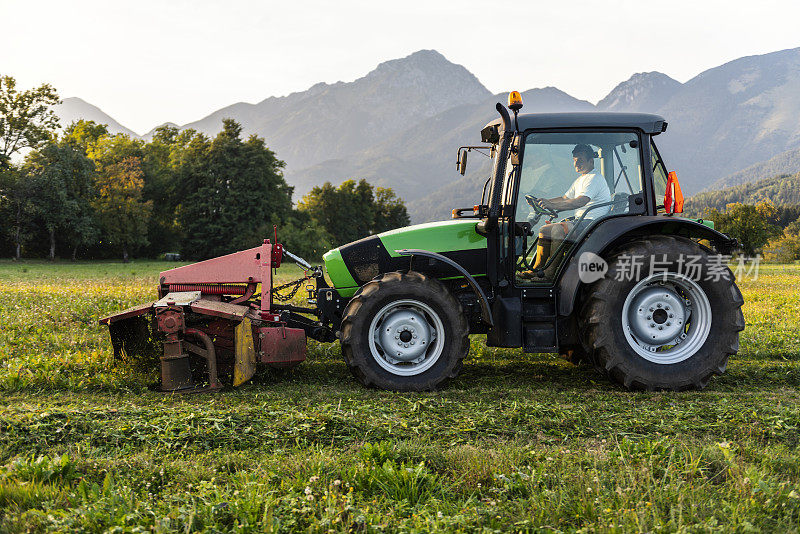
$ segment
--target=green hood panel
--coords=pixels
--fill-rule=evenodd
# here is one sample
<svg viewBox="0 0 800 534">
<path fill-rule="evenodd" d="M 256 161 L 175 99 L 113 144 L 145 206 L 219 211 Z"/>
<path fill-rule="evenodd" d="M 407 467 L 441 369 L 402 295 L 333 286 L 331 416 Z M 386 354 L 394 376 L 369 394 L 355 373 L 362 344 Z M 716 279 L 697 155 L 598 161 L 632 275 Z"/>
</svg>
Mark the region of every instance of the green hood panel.
<svg viewBox="0 0 800 534">
<path fill-rule="evenodd" d="M 443 221 L 421 224 L 392 230 L 351 243 L 330 251 L 323 256 L 327 273 L 333 285 L 344 296 L 351 296 L 359 286 L 378 274 L 392 270 L 407 268 L 407 260 L 399 255 L 395 250 L 408 249 L 420 249 L 445 254 L 462 264 L 472 274 L 479 274 L 485 272 L 486 238 L 476 232 L 477 219 Z M 454 252 L 458 257 L 453 258 Z"/>
<path fill-rule="evenodd" d="M 470 220 L 458 220 L 431 222 L 397 229 L 382 233 L 378 235 L 389 253 L 393 257 L 400 256 L 394 251 L 409 248 L 427 250 L 433 252 L 445 252 L 486 248 L 486 238 L 476 232 L 477 219 Z"/>
</svg>

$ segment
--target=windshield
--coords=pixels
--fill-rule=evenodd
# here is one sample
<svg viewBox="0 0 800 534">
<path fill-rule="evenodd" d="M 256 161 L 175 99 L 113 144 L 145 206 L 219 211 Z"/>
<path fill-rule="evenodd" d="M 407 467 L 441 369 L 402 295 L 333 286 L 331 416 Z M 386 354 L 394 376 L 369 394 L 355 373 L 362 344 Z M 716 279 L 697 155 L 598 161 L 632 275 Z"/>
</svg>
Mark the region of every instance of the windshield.
<svg viewBox="0 0 800 534">
<path fill-rule="evenodd" d="M 640 193 L 642 189 L 642 168 L 638 135 L 634 132 L 534 132 L 525 137 L 523 157 L 519 180 L 520 184 L 516 202 L 516 221 L 530 220 L 532 212 L 529 196 L 538 199 L 566 198 L 571 199 L 583 198 L 585 202 L 578 201 L 573 204 L 582 204 L 567 212 L 561 212 L 559 216 L 591 219 L 600 217 L 612 211 L 612 200 L 622 201 L 630 195 Z"/>
</svg>

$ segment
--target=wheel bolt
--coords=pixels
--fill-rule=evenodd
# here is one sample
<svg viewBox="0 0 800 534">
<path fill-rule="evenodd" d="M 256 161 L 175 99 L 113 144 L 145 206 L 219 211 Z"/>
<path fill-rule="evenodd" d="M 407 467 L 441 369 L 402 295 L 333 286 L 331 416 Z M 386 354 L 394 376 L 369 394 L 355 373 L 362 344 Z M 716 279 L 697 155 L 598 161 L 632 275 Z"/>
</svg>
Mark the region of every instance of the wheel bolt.
<svg viewBox="0 0 800 534">
<path fill-rule="evenodd" d="M 412 337 L 416 339 L 417 337 L 416 333 L 415 335 L 414 333 Z"/>
<path fill-rule="evenodd" d="M 650 307 L 649 310 L 651 312 L 653 312 L 655 309 L 652 307 Z"/>
<path fill-rule="evenodd" d="M 651 320 L 652 318 L 651 314 L 650 316 L 649 314 L 647 317 L 647 320 Z"/>
<path fill-rule="evenodd" d="M 663 330 L 663 326 L 658 326 L 659 331 L 660 330 Z"/>
<path fill-rule="evenodd" d="M 667 321 L 669 322 L 666 322 L 666 326 L 671 326 L 671 322 Z"/>
<path fill-rule="evenodd" d="M 395 335 L 395 339 L 399 339 L 399 334 L 397 335 Z"/>
<path fill-rule="evenodd" d="M 416 344 L 414 343 L 416 342 L 412 340 L 410 343 L 412 345 Z"/>
<path fill-rule="evenodd" d="M 657 306 L 657 308 L 662 308 L 662 304 L 660 303 L 658 303 Z"/>
<path fill-rule="evenodd" d="M 651 323 L 650 326 L 650 327 L 654 327 L 656 326 L 655 323 Z"/>
<path fill-rule="evenodd" d="M 670 313 L 669 316 L 671 318 L 675 317 L 674 316 L 674 314 Z"/>
<path fill-rule="evenodd" d="M 409 344 L 407 343 L 405 343 L 403 344 L 404 348 L 408 348 Z"/>
<path fill-rule="evenodd" d="M 665 309 L 666 310 L 670 310 L 670 307 L 669 306 L 665 306 L 664 310 Z"/>
</svg>

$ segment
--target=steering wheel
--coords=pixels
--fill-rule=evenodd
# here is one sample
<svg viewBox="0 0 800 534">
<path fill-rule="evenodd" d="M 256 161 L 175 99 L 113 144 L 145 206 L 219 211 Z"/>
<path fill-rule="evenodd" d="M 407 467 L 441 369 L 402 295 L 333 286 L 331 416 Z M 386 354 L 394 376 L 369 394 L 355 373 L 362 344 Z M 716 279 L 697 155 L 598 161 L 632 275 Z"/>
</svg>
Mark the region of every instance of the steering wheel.
<svg viewBox="0 0 800 534">
<path fill-rule="evenodd" d="M 541 199 L 532 195 L 525 194 L 525 200 L 537 215 L 540 216 L 544 215 L 549 217 L 554 218 L 558 216 L 558 212 L 554 209 L 542 207 L 539 203 Z"/>
</svg>

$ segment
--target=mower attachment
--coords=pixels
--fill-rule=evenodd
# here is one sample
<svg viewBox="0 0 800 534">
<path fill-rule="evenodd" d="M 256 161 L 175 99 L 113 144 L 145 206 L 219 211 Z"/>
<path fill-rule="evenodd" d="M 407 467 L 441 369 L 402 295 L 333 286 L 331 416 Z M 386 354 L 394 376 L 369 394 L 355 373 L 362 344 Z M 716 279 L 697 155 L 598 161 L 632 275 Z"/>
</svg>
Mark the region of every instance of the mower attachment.
<svg viewBox="0 0 800 534">
<path fill-rule="evenodd" d="M 218 366 L 226 373 L 233 372 L 233 386 L 239 386 L 254 377 L 257 360 L 275 367 L 292 367 L 305 360 L 306 352 L 305 329 L 287 327 L 287 321 L 273 308 L 272 269 L 279 267 L 284 252 L 282 246 L 266 241 L 257 247 L 159 273 L 159 299 L 101 319 L 99 323 L 109 326 L 115 358 L 153 359 L 158 354 L 161 364 L 161 390 L 170 392 L 218 390 L 221 386 L 218 376 Z M 194 380 L 190 353 L 205 359 L 209 386 L 201 390 Z"/>
</svg>

